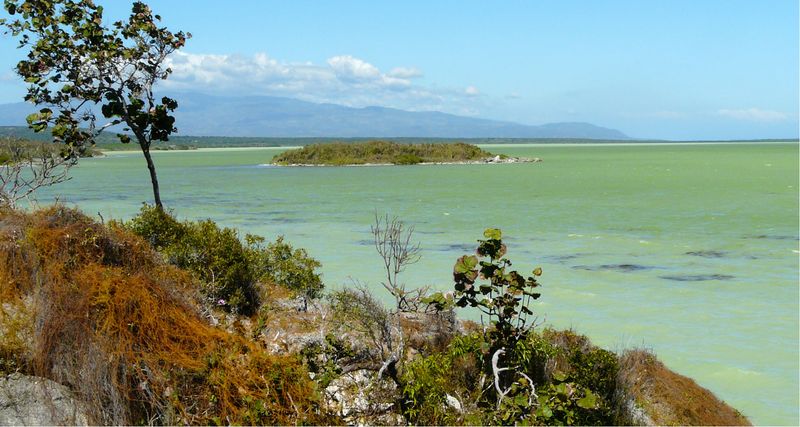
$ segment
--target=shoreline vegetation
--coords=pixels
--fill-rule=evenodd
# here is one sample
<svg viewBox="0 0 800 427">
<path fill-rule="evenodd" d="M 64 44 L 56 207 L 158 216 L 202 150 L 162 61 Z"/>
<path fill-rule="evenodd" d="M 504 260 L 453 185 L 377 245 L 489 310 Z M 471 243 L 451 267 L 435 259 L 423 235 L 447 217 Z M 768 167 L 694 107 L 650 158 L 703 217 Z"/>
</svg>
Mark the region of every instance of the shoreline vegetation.
<svg viewBox="0 0 800 427">
<path fill-rule="evenodd" d="M 531 144 L 554 145 L 639 145 L 704 144 L 749 143 L 799 143 L 798 138 L 741 140 L 687 140 L 683 141 L 640 139 L 608 140 L 572 138 L 457 138 L 419 137 L 386 137 L 379 139 L 406 144 L 444 144 L 462 142 L 474 145 L 500 146 L 507 145 L 513 146 Z M 376 137 L 354 137 L 348 138 L 326 137 L 255 137 L 171 135 L 169 143 L 152 145 L 151 150 L 177 151 L 192 150 L 204 148 L 236 148 L 253 147 L 282 148 L 304 146 L 314 144 L 327 144 L 340 142 L 349 143 L 362 143 L 377 139 Z M 11 136 L 32 141 L 51 142 L 53 137 L 48 132 L 36 133 L 25 126 L 0 126 L 0 136 Z M 96 138 L 95 148 L 101 151 L 132 151 L 136 149 L 135 145 L 120 143 L 114 132 L 106 131 Z"/>
<path fill-rule="evenodd" d="M 537 162 L 542 160 L 537 158 L 530 159 L 493 154 L 474 145 L 459 142 L 446 144 L 404 144 L 378 140 L 361 143 L 348 143 L 342 142 L 323 144 L 311 144 L 298 149 L 288 150 L 274 157 L 271 164 L 281 166 L 368 166 L 391 165 L 431 165 L 454 164 L 493 164 Z"/>
<path fill-rule="evenodd" d="M 50 156 L 58 156 L 62 148 L 61 145 L 40 141 L 30 140 L 13 137 L 0 136 L 0 165 L 5 165 L 20 161 L 35 159 L 42 157 L 43 155 Z M 100 156 L 103 154 L 97 149 L 89 149 L 78 153 L 80 157 L 93 157 Z"/>
<path fill-rule="evenodd" d="M 77 210 L 57 205 L 34 212 L 0 209 L 0 376 L 10 388 L 38 382 L 42 401 L 55 394 L 67 395 L 44 412 L 67 414 L 41 424 L 88 424 L 413 425 L 609 425 L 750 425 L 745 417 L 687 377 L 675 374 L 645 350 L 631 349 L 616 353 L 597 347 L 581 334 L 534 325 L 515 329 L 519 306 L 504 305 L 514 313 L 485 327 L 458 319 L 454 310 L 486 287 L 538 287 L 539 268 L 526 280 L 514 271 L 484 279 L 476 271 L 497 268 L 503 273 L 506 249 L 499 230 L 487 229 L 477 251 L 486 262 L 465 254 L 454 266 L 455 292 L 428 294 L 416 309 L 392 310 L 379 303 L 371 289 L 358 286 L 324 292 L 315 259 L 279 238 L 272 242 L 206 221 L 177 221 L 170 213 L 146 206 L 131 221 L 100 223 Z M 12 418 L 10 424 L 26 424 L 24 418 Z M 494 299 L 497 305 L 508 299 L 501 295 Z M 476 287 L 458 287 L 476 281 Z"/>
</svg>

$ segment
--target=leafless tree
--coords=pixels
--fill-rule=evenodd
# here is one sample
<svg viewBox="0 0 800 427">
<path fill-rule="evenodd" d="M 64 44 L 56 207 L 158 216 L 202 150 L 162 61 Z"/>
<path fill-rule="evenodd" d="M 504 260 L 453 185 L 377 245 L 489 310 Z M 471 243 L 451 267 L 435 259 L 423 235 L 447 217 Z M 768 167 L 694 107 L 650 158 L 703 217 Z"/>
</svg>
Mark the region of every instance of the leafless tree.
<svg viewBox="0 0 800 427">
<path fill-rule="evenodd" d="M 406 284 L 398 281 L 398 276 L 408 266 L 420 261 L 420 243 L 412 241 L 414 227 L 407 225 L 396 217 L 391 217 L 387 214 L 381 216 L 376 213 L 374 223 L 371 227 L 376 250 L 383 260 L 386 274 L 386 281 L 381 283 L 395 299 L 397 311 L 417 311 L 421 299 L 428 291 L 428 287 L 418 288 L 411 290 L 406 290 Z"/>
<path fill-rule="evenodd" d="M 76 163 L 77 155 L 64 155 L 51 147 L 26 143 L 12 139 L 4 139 L 0 144 L 0 152 L 4 152 L 8 156 L 4 164 L 0 165 L 0 205 L 14 208 L 22 199 L 32 201 L 32 195 L 38 189 L 60 183 L 69 180 L 68 171 Z"/>
<path fill-rule="evenodd" d="M 398 383 L 396 364 L 402 360 L 406 345 L 397 317 L 386 309 L 383 304 L 374 297 L 367 287 L 355 282 L 350 288 L 335 292 L 330 295 L 331 305 L 334 312 L 334 317 L 347 324 L 349 329 L 365 338 L 372 350 L 373 358 L 377 364 L 373 366 L 378 372 L 378 379 L 385 375 L 389 377 Z"/>
</svg>

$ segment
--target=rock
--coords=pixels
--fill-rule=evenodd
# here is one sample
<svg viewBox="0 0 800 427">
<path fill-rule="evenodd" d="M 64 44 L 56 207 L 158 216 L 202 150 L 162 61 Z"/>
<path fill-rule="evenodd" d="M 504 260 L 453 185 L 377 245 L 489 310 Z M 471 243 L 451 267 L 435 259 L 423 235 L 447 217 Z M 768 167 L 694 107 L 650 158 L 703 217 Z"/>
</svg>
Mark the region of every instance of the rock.
<svg viewBox="0 0 800 427">
<path fill-rule="evenodd" d="M 460 413 L 464 412 L 461 403 L 458 399 L 453 396 L 449 394 L 445 395 L 446 400 L 446 404 Z"/>
<path fill-rule="evenodd" d="M 333 380 L 324 391 L 325 403 L 328 410 L 340 416 L 347 425 L 400 425 L 405 424 L 403 417 L 393 411 L 394 385 L 391 381 L 374 379 L 375 373 L 369 370 L 357 370 L 345 374 Z"/>
<path fill-rule="evenodd" d="M 16 373 L 0 378 L 0 425 L 88 425 L 88 418 L 85 409 L 68 388 L 64 386 L 44 378 L 23 375 Z"/>
</svg>

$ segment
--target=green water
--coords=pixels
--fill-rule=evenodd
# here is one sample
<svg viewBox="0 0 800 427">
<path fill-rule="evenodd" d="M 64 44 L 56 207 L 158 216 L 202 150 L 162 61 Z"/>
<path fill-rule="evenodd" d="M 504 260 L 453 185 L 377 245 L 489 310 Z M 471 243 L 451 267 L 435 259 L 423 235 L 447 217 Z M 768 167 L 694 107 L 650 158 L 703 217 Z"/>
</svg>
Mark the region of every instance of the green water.
<svg viewBox="0 0 800 427">
<path fill-rule="evenodd" d="M 572 327 L 613 351 L 636 346 L 651 348 L 670 367 L 693 378 L 759 424 L 798 424 L 798 146 L 794 144 L 732 144 L 715 145 L 487 147 L 494 152 L 544 158 L 536 164 L 321 168 L 260 167 L 281 149 L 155 153 L 164 202 L 183 218 L 209 218 L 268 238 L 281 234 L 322 261 L 327 287 L 343 286 L 354 280 L 375 285 L 380 281 L 380 261 L 371 246 L 369 228 L 374 212 L 390 212 L 415 225 L 424 258 L 405 273 L 407 283 L 449 290 L 453 261 L 471 250 L 485 227 L 501 227 L 509 247 L 509 256 L 522 270 L 543 266 L 543 297 L 535 308 L 543 320 L 557 327 Z M 52 190 L 68 203 L 76 203 L 89 214 L 100 211 L 105 218 L 129 218 L 151 194 L 145 166 L 140 154 L 113 154 L 106 158 L 82 160 L 71 181 Z"/>
</svg>

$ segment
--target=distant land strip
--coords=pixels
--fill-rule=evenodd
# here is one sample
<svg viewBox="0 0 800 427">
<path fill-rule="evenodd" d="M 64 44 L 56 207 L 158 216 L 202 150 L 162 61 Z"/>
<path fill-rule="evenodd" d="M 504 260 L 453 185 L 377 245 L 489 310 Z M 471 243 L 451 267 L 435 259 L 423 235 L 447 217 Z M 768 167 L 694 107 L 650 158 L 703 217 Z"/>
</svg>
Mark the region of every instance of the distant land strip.
<svg viewBox="0 0 800 427">
<path fill-rule="evenodd" d="M 241 147 L 271 147 L 304 146 L 312 144 L 325 144 L 341 142 L 366 142 L 378 139 L 399 143 L 427 144 L 438 144 L 463 142 L 475 145 L 510 144 L 614 144 L 705 143 L 751 143 L 800 142 L 799 138 L 734 140 L 680 140 L 634 139 L 596 139 L 574 138 L 466 138 L 408 137 L 386 138 L 358 137 L 347 138 L 331 137 L 240 137 L 218 136 L 172 136 L 169 142 L 154 144 L 153 149 L 179 149 Z M 51 136 L 48 132 L 36 133 L 24 126 L 0 126 L 0 136 L 11 136 L 38 141 L 51 141 Z M 114 132 L 100 134 L 96 140 L 98 149 L 111 151 L 139 149 L 134 145 L 120 143 Z"/>
</svg>

